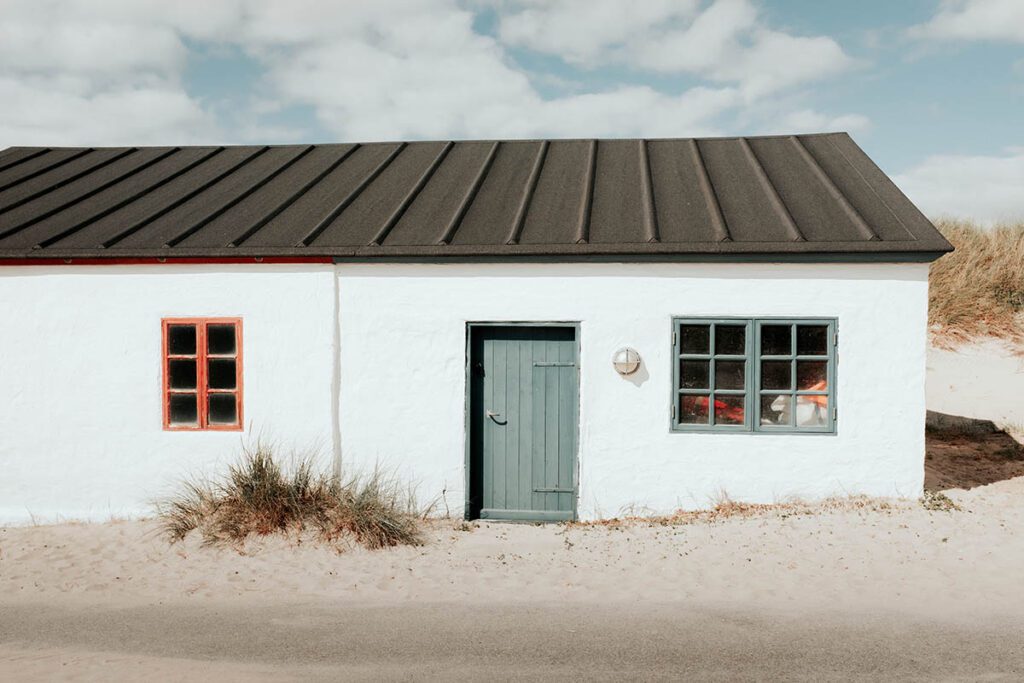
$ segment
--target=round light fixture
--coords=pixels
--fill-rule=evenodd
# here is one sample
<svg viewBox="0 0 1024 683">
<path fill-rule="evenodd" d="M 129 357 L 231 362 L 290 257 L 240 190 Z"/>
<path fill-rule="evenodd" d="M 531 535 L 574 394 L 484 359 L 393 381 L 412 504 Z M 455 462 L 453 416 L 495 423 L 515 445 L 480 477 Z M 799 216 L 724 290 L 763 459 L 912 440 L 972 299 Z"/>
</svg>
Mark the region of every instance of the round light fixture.
<svg viewBox="0 0 1024 683">
<path fill-rule="evenodd" d="M 623 376 L 627 376 L 636 372 L 640 365 L 641 361 L 640 355 L 635 349 L 628 347 L 624 347 L 617 350 L 613 355 L 612 360 L 613 366 L 617 373 Z"/>
</svg>

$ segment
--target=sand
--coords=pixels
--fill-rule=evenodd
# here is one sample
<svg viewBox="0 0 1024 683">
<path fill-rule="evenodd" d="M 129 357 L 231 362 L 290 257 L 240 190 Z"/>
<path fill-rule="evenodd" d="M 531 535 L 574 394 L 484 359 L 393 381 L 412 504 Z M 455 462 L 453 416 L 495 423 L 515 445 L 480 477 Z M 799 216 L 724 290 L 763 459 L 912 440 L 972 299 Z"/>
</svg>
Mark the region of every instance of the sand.
<svg viewBox="0 0 1024 683">
<path fill-rule="evenodd" d="M 1020 435 L 1024 435 L 1024 349 L 996 339 L 983 339 L 951 349 L 929 348 L 927 358 L 926 402 L 929 410 L 949 414 L 993 421 L 999 426 L 1007 426 Z"/>
<path fill-rule="evenodd" d="M 835 647 L 856 667 L 876 656 L 888 656 L 893 671 L 949 673 L 968 662 L 940 643 L 970 648 L 1002 676 L 1024 668 L 1024 655 L 1003 646 L 1006 633 L 1018 633 L 1024 624 L 1020 569 L 1024 564 L 1024 477 L 947 493 L 961 511 L 928 511 L 914 501 L 860 501 L 808 515 L 784 510 L 681 525 L 540 526 L 436 521 L 431 524 L 427 546 L 373 552 L 354 548 L 341 553 L 294 538 L 266 538 L 237 549 L 204 549 L 195 538 L 169 546 L 153 520 L 0 529 L 0 661 L 0 674 L 13 679 L 130 680 L 142 669 L 157 679 L 286 680 L 302 678 L 405 678 L 421 673 L 419 656 L 434 662 L 438 679 L 469 668 L 484 678 L 516 658 L 505 629 L 526 630 L 524 653 L 560 637 L 573 644 L 577 629 L 596 650 L 577 665 L 598 674 L 632 661 L 660 676 L 690 656 L 693 666 L 718 666 L 711 651 L 746 651 L 761 633 L 775 634 L 761 645 L 769 656 L 800 646 Z M 893 653 L 893 637 L 921 639 L 906 646 L 935 650 L 926 670 Z M 613 658 L 597 638 L 615 642 L 616 620 L 635 621 L 635 628 L 621 629 L 622 643 L 638 641 Z M 347 649 L 315 648 L 302 660 L 302 643 L 331 642 L 347 629 Z M 407 627 L 405 664 L 393 662 L 391 637 Z M 452 631 L 456 613 L 485 632 L 456 635 Z M 822 656 L 805 676 L 815 679 L 838 661 Z M 766 673 L 757 660 L 743 659 L 745 676 Z M 572 671 L 540 667 L 536 677 L 563 676 Z M 579 624 L 540 636 L 560 620 Z M 642 649 L 657 635 L 657 657 Z M 790 671 L 783 657 L 774 662 L 779 674 Z M 721 634 L 695 650 L 698 639 Z"/>
<path fill-rule="evenodd" d="M 0 529 L 0 605 L 6 602 L 97 602 L 127 606 L 212 600 L 240 603 L 270 599 L 313 599 L 347 603 L 429 601 L 695 601 L 711 604 L 741 603 L 783 607 L 820 605 L 922 611 L 941 609 L 1024 612 L 1024 592 L 1018 579 L 1024 560 L 1024 477 L 948 494 L 964 511 L 931 512 L 910 501 L 808 515 L 788 515 L 784 512 L 676 526 L 637 524 L 607 527 L 542 526 L 440 521 L 431 524 L 427 546 L 374 552 L 356 548 L 341 553 L 294 538 L 273 537 L 250 542 L 239 550 L 202 548 L 195 537 L 171 546 L 159 534 L 155 521 L 129 521 Z"/>
</svg>

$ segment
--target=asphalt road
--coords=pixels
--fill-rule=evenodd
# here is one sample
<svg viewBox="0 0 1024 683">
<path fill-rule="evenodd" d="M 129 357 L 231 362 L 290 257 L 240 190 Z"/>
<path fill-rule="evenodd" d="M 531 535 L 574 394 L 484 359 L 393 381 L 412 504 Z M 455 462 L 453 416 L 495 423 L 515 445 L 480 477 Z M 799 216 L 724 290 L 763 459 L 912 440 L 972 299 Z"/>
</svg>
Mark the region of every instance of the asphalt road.
<svg viewBox="0 0 1024 683">
<path fill-rule="evenodd" d="M 751 613 L 664 605 L 410 605 L 364 607 L 284 604 L 255 608 L 203 603 L 123 609 L 0 603 L 0 675 L 20 671 L 4 652 L 22 652 L 111 653 L 219 666 L 218 680 L 234 666 L 258 666 L 259 676 L 248 670 L 244 678 L 323 680 L 454 680 L 565 680 L 684 679 L 693 680 L 940 680 L 955 679 L 1018 680 L 1024 677 L 1024 623 L 958 624 L 899 617 Z M 119 665 L 117 657 L 106 657 L 101 677 L 111 680 L 144 678 L 146 667 Z M 66 662 L 55 674 L 73 675 Z"/>
</svg>

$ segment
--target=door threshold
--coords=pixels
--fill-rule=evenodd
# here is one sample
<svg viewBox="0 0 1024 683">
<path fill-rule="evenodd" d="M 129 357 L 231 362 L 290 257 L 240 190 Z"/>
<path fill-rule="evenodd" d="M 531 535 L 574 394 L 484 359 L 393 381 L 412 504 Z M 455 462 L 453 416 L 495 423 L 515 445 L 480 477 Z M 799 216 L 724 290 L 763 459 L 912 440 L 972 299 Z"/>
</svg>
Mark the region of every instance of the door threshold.
<svg viewBox="0 0 1024 683">
<path fill-rule="evenodd" d="M 498 522 L 559 522 L 572 521 L 576 518 L 572 511 L 548 511 L 526 510 L 482 509 L 479 517 L 479 521 Z"/>
</svg>

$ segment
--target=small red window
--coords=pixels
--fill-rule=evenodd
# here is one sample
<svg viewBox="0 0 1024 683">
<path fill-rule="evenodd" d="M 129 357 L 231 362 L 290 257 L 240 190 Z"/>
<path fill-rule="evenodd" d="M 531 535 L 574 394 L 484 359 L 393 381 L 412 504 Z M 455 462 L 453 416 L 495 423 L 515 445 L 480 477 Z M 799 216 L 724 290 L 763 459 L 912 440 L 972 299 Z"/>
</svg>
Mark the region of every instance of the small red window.
<svg viewBox="0 0 1024 683">
<path fill-rule="evenodd" d="M 170 430 L 241 430 L 243 421 L 242 362 L 242 320 L 235 318 L 163 319 L 163 428 Z"/>
</svg>

